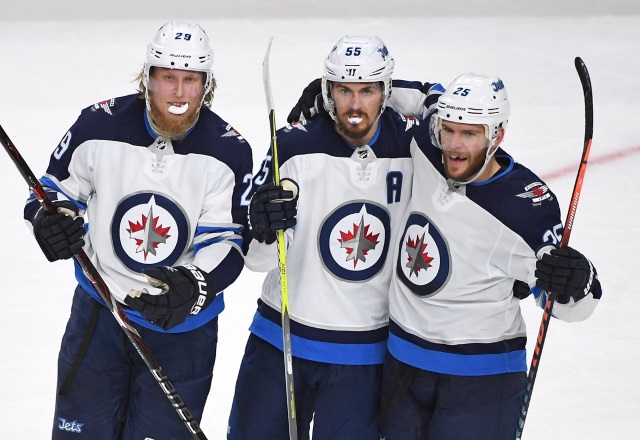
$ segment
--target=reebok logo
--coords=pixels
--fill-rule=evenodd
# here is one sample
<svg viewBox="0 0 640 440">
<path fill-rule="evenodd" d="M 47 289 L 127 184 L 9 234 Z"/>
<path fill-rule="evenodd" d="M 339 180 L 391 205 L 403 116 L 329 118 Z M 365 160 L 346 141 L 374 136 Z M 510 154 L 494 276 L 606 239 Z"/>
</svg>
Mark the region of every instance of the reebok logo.
<svg viewBox="0 0 640 440">
<path fill-rule="evenodd" d="M 58 429 L 64 431 L 81 434 L 84 423 L 78 423 L 77 420 L 69 421 L 65 418 L 59 417 L 58 420 Z"/>
</svg>

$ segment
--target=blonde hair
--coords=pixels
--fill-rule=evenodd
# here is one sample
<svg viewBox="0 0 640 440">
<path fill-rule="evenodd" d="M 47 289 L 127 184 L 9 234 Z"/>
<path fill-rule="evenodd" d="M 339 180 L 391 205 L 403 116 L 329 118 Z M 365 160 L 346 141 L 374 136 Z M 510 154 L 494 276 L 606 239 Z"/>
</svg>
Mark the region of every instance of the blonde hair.
<svg viewBox="0 0 640 440">
<path fill-rule="evenodd" d="M 145 69 L 143 65 L 143 67 L 137 76 L 133 81 L 138 83 L 138 95 L 139 99 L 145 99 L 146 89 L 144 82 L 144 73 Z M 203 106 L 210 107 L 213 100 L 214 94 L 214 90 L 216 89 L 217 85 L 215 78 L 212 75 L 211 82 L 211 86 L 209 91 L 205 94 L 203 102 Z M 206 83 L 206 73 L 202 71 L 203 77 L 203 83 Z M 152 66 L 150 69 L 149 75 L 151 76 L 151 73 L 154 67 Z"/>
</svg>

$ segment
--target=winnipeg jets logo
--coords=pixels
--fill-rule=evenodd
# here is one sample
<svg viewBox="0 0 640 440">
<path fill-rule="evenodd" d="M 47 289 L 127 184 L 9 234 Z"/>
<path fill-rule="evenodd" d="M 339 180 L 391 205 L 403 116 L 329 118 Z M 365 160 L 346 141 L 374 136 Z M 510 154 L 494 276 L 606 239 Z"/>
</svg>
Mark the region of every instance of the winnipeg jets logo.
<svg viewBox="0 0 640 440">
<path fill-rule="evenodd" d="M 304 125 L 306 124 L 306 120 L 300 120 L 302 121 L 297 121 L 290 124 L 286 125 L 284 131 L 288 132 L 292 131 L 294 128 L 298 129 L 304 132 L 308 132 Z"/>
<path fill-rule="evenodd" d="M 396 273 L 401 282 L 415 294 L 419 296 L 429 296 L 438 292 L 446 285 L 450 276 L 450 257 L 447 243 L 436 227 L 423 213 L 412 213 L 407 220 L 401 239 L 396 266 Z"/>
<path fill-rule="evenodd" d="M 390 215 L 384 207 L 370 202 L 354 201 L 341 206 L 336 209 L 325 218 L 320 229 L 318 240 L 320 254 L 324 267 L 334 276 L 345 281 L 365 281 L 376 275 L 383 267 L 387 256 L 390 234 Z"/>
<path fill-rule="evenodd" d="M 341 244 L 341 248 L 345 249 L 347 253 L 346 261 L 353 261 L 353 267 L 356 268 L 358 261 L 366 262 L 367 261 L 366 257 L 369 251 L 374 250 L 379 241 L 377 240 L 381 233 L 373 234 L 368 232 L 370 225 L 364 225 L 364 216 L 361 217 L 359 225 L 353 225 L 352 231 L 346 232 L 340 232 L 341 236 L 338 240 Z"/>
<path fill-rule="evenodd" d="M 415 241 L 408 236 L 405 248 L 407 255 L 408 262 L 406 263 L 405 267 L 409 268 L 409 277 L 415 274 L 417 278 L 421 270 L 427 270 L 431 265 L 430 263 L 435 259 L 426 252 L 427 245 L 425 242 L 425 232 L 420 237 L 416 236 Z"/>
<path fill-rule="evenodd" d="M 547 200 L 554 200 L 551 194 L 549 191 L 548 186 L 540 182 L 533 182 L 525 187 L 525 192 L 518 194 L 517 193 L 517 197 L 524 198 L 529 198 L 534 206 L 540 205 L 542 201 Z"/>
<path fill-rule="evenodd" d="M 419 121 L 414 118 L 410 116 L 406 116 L 406 126 L 405 131 L 409 131 L 412 126 L 417 125 L 415 126 L 419 125 Z"/>
<path fill-rule="evenodd" d="M 244 143 L 245 142 L 244 137 L 229 124 L 225 127 L 226 132 L 220 137 L 236 137 L 239 141 Z"/>
<path fill-rule="evenodd" d="M 59 417 L 58 420 L 58 430 L 65 431 L 80 434 L 82 431 L 84 423 L 80 423 L 76 420 L 70 421 L 65 418 Z"/>
<path fill-rule="evenodd" d="M 142 215 L 141 221 L 133 222 L 129 220 L 129 227 L 127 230 L 131 239 L 135 240 L 137 246 L 136 253 L 143 252 L 145 262 L 149 253 L 156 256 L 156 249 L 160 244 L 164 244 L 170 236 L 168 233 L 171 227 L 163 227 L 157 223 L 160 221 L 158 216 L 154 217 L 153 210 L 153 206 L 150 206 L 148 216 Z"/>
<path fill-rule="evenodd" d="M 387 47 L 383 45 L 383 46 L 377 48 L 377 52 L 379 52 L 380 53 L 383 60 L 386 60 L 389 55 L 389 53 Z"/>
<path fill-rule="evenodd" d="M 127 197 L 119 203 L 115 211 L 111 227 L 112 242 L 115 254 L 125 266 L 134 271 L 139 272 L 148 267 L 158 265 L 172 266 L 188 247 L 189 223 L 185 214 L 177 203 L 164 195 L 152 193 L 139 193 Z"/>
<path fill-rule="evenodd" d="M 112 115 L 111 109 L 115 104 L 115 99 L 111 98 L 113 99 L 102 101 L 93 105 L 93 109 L 97 111 L 97 110 L 101 109 L 105 112 L 110 115 Z"/>
</svg>

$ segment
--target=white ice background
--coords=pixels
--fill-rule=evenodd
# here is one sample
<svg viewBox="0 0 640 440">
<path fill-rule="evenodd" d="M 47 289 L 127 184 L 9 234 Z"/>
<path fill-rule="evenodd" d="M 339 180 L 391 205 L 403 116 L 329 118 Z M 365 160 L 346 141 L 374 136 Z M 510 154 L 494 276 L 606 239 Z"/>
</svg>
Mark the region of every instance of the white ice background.
<svg viewBox="0 0 640 440">
<path fill-rule="evenodd" d="M 318 1 L 143 1 L 127 2 L 3 0 L 0 6 L 0 122 L 38 177 L 44 172 L 49 155 L 83 108 L 104 99 L 135 92 L 134 79 L 144 61 L 145 47 L 159 26 L 170 19 L 197 21 L 209 32 L 215 52 L 215 75 L 219 85 L 212 109 L 228 121 L 252 144 L 257 168 L 269 143 L 267 112 L 262 85 L 262 61 L 269 37 L 273 36 L 271 72 L 277 120 L 280 127 L 306 83 L 322 74 L 322 62 L 334 43 L 345 34 L 380 35 L 396 60 L 395 78 L 447 83 L 465 71 L 502 76 L 510 97 L 512 114 L 504 146 L 517 159 L 547 179 L 566 213 L 583 144 L 584 110 L 581 86 L 572 61 L 582 56 L 590 71 L 594 90 L 595 124 L 591 157 L 570 243 L 588 256 L 598 269 L 605 295 L 593 316 L 583 323 L 551 322 L 524 434 L 525 439 L 638 439 L 640 408 L 640 293 L 637 261 L 640 229 L 640 82 L 640 7 L 635 0 L 495 1 Z M 49 439 L 53 422 L 57 353 L 68 315 L 75 282 L 71 262 L 48 263 L 22 221 L 22 211 L 28 188 L 7 155 L 0 152 L 0 184 L 3 190 L 0 226 L 0 439 Z M 224 439 L 236 376 L 263 276 L 246 270 L 225 294 L 227 306 L 220 318 L 219 346 L 214 381 L 201 426 L 209 439 Z M 529 360 L 542 313 L 530 299 L 522 302 L 529 333 Z"/>
</svg>

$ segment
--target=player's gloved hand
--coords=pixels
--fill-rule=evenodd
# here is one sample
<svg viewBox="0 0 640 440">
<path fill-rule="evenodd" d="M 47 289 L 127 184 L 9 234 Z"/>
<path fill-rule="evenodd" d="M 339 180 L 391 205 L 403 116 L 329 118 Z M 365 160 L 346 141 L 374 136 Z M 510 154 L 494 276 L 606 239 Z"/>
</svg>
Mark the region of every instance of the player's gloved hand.
<svg viewBox="0 0 640 440">
<path fill-rule="evenodd" d="M 287 118 L 287 123 L 292 123 L 308 119 L 321 112 L 325 112 L 323 103 L 321 83 L 321 79 L 315 79 L 304 89 L 302 94 L 298 101 L 291 111 Z"/>
<path fill-rule="evenodd" d="M 297 183 L 290 179 L 285 178 L 281 180 L 281 185 L 269 184 L 261 186 L 258 188 L 251 199 L 249 210 L 249 225 L 252 236 L 261 243 L 272 244 L 276 239 L 276 230 L 285 230 L 292 227 L 296 224 L 298 193 L 298 187 Z"/>
<path fill-rule="evenodd" d="M 563 249 L 547 246 L 538 251 L 535 275 L 537 279 L 536 286 L 545 291 L 555 293 L 557 303 L 567 304 L 572 297 L 577 302 L 591 292 L 593 281 L 596 276 L 595 270 L 590 261 L 579 252 L 569 247 Z"/>
<path fill-rule="evenodd" d="M 83 235 L 85 234 L 84 225 L 84 219 L 78 216 L 78 208 L 69 200 L 53 202 L 58 212 L 51 214 L 44 209 L 40 209 L 35 217 L 33 225 L 33 232 L 37 242 L 48 260 L 52 262 L 58 260 L 71 258 L 75 252 L 81 249 L 84 245 Z"/>
<path fill-rule="evenodd" d="M 126 304 L 140 313 L 150 322 L 168 330 L 184 322 L 187 316 L 196 314 L 209 305 L 213 300 L 216 293 L 207 279 L 206 273 L 194 265 L 186 265 L 173 267 L 160 266 L 142 271 L 151 286 L 161 289 L 162 293 L 158 295 L 150 294 L 145 288 L 141 291 L 131 290 L 125 300 Z"/>
</svg>

